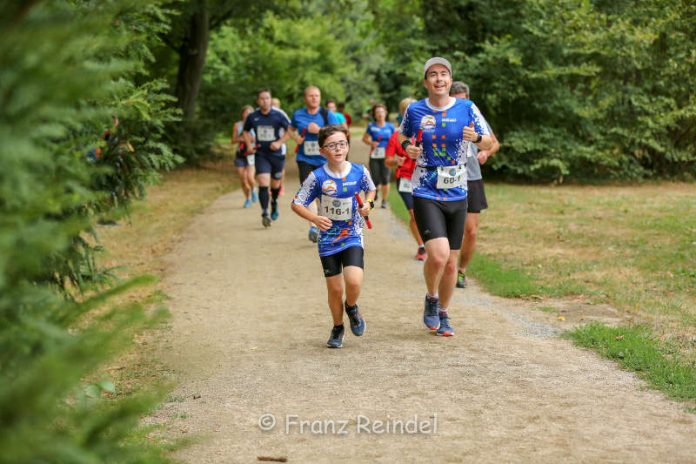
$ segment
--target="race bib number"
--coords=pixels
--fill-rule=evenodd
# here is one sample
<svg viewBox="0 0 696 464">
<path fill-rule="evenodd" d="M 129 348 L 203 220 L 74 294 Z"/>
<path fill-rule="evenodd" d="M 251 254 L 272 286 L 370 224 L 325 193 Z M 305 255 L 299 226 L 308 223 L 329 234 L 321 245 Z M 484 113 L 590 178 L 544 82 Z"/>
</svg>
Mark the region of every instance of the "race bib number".
<svg viewBox="0 0 696 464">
<path fill-rule="evenodd" d="M 352 197 L 346 198 L 338 198 L 325 195 L 322 195 L 321 203 L 322 215 L 332 220 L 348 221 L 352 219 L 352 213 L 353 199 Z"/>
<path fill-rule="evenodd" d="M 271 126 L 258 126 L 257 131 L 257 140 L 260 142 L 271 142 L 276 140 L 274 128 Z"/>
<path fill-rule="evenodd" d="M 449 166 L 443 166 L 437 168 L 437 182 L 436 189 L 448 189 L 462 187 L 465 185 L 466 179 L 466 168 L 462 165 L 447 167 Z"/>
<path fill-rule="evenodd" d="M 320 155 L 319 146 L 318 142 L 316 141 L 305 141 L 304 144 L 304 151 L 305 155 L 313 156 L 317 156 Z"/>
<path fill-rule="evenodd" d="M 412 183 L 410 179 L 402 178 L 399 180 L 399 184 L 398 191 L 401 192 L 408 193 L 412 193 L 413 191 L 413 187 Z"/>
<path fill-rule="evenodd" d="M 372 160 L 373 159 L 384 159 L 385 157 L 385 148 L 383 147 L 376 147 L 373 151 L 371 155 Z"/>
<path fill-rule="evenodd" d="M 247 155 L 247 159 L 246 157 L 249 166 L 254 166 L 255 164 L 255 155 L 253 154 L 249 155 Z"/>
</svg>

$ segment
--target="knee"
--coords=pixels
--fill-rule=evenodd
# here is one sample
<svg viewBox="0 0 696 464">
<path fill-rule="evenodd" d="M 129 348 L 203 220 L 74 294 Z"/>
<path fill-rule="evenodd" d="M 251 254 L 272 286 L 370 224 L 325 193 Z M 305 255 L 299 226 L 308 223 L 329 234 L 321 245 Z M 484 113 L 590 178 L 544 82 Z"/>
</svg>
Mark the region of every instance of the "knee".
<svg viewBox="0 0 696 464">
<path fill-rule="evenodd" d="M 333 283 L 335 284 L 329 284 L 328 287 L 328 294 L 329 298 L 342 298 L 343 294 L 343 289 L 341 285 L 337 284 Z"/>
<path fill-rule="evenodd" d="M 449 253 L 446 253 L 439 249 L 435 249 L 428 252 L 428 260 L 431 264 L 439 269 L 445 267 L 448 263 Z"/>
</svg>

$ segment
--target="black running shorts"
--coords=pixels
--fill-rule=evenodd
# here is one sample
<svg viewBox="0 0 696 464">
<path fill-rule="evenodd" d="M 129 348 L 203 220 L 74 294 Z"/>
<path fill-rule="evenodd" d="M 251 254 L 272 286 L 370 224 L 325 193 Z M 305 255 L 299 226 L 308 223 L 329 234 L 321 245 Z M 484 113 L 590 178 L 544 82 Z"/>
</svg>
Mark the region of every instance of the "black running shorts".
<svg viewBox="0 0 696 464">
<path fill-rule="evenodd" d="M 369 166 L 370 174 L 376 186 L 383 185 L 388 185 L 390 180 L 390 170 L 385 163 L 385 159 L 369 159 Z"/>
<path fill-rule="evenodd" d="M 262 153 L 257 153 L 255 158 L 256 174 L 264 174 L 269 173 L 274 180 L 281 180 L 285 162 L 285 157 Z"/>
<path fill-rule="evenodd" d="M 342 274 L 343 267 L 352 266 L 357 266 L 364 269 L 364 249 L 360 246 L 352 246 L 334 254 L 320 257 L 325 277 L 330 277 Z"/>
<path fill-rule="evenodd" d="M 417 226 L 423 240 L 425 242 L 435 238 L 446 237 L 449 242 L 450 250 L 459 250 L 461 247 L 467 211 L 467 200 L 451 201 L 440 201 L 414 197 L 414 214 Z"/>
<path fill-rule="evenodd" d="M 487 200 L 485 194 L 483 179 L 471 181 L 467 181 L 468 187 L 468 192 L 467 196 L 468 206 L 467 212 L 471 213 L 479 213 L 483 210 L 488 208 Z"/>
</svg>

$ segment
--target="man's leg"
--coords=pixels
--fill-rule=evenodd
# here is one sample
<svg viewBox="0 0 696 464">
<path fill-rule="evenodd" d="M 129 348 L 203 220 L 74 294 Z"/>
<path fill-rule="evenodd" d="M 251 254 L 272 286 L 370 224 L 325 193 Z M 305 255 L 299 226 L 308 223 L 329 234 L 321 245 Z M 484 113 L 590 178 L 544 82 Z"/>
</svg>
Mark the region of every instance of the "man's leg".
<svg viewBox="0 0 696 464">
<path fill-rule="evenodd" d="M 445 271 L 446 266 L 449 260 L 450 254 L 449 243 L 447 237 L 439 237 L 427 241 L 425 245 L 428 256 L 424 265 L 424 274 L 428 295 L 434 297 L 438 295 L 441 280 Z"/>
<path fill-rule="evenodd" d="M 460 272 L 465 274 L 469 263 L 474 254 L 476 243 L 479 220 L 480 213 L 468 213 L 466 219 L 464 237 L 461 250 L 460 249 L 458 267 Z"/>
<path fill-rule="evenodd" d="M 438 289 L 440 302 L 440 306 L 445 309 L 448 308 L 451 301 L 455 286 L 457 275 L 457 269 L 456 264 L 459 253 L 459 250 L 449 250 L 449 258 L 445 266 L 440 280 Z"/>
</svg>

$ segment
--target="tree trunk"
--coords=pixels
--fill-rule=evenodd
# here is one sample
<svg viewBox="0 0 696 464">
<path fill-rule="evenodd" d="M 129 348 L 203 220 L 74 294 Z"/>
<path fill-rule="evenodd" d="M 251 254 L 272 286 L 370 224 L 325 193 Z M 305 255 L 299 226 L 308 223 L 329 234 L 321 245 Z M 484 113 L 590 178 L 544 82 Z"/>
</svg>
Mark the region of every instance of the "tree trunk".
<svg viewBox="0 0 696 464">
<path fill-rule="evenodd" d="M 183 117 L 186 122 L 194 119 L 195 115 L 197 97 L 199 93 L 209 40 L 210 14 L 208 0 L 197 0 L 197 7 L 190 19 L 188 33 L 179 50 L 179 65 L 177 78 L 176 93 L 178 104 L 183 112 Z"/>
</svg>

